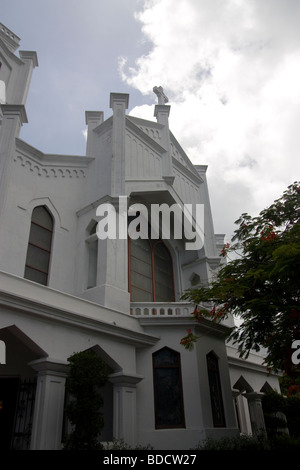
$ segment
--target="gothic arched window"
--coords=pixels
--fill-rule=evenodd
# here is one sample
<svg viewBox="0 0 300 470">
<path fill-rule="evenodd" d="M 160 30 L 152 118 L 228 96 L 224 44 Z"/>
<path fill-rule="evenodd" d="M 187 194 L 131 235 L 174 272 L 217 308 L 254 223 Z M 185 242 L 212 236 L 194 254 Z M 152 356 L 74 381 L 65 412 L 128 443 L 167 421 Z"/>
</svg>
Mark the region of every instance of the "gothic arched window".
<svg viewBox="0 0 300 470">
<path fill-rule="evenodd" d="M 211 406 L 213 419 L 213 425 L 216 427 L 225 427 L 225 417 L 223 404 L 221 384 L 219 370 L 219 362 L 217 357 L 213 351 L 206 355 L 207 361 L 207 366 L 209 385 L 211 402 Z"/>
<path fill-rule="evenodd" d="M 137 240 L 129 239 L 129 253 L 130 271 L 129 269 L 131 301 L 136 302 L 173 302 L 175 299 L 174 289 L 173 270 L 172 258 L 168 249 L 162 240 L 155 240 L 138 238 Z"/>
<path fill-rule="evenodd" d="M 185 427 L 185 425 L 181 371 L 180 354 L 167 347 L 165 347 L 153 354 L 153 370 L 154 392 L 155 416 L 155 424 L 156 428 L 180 428 Z"/>
<path fill-rule="evenodd" d="M 48 209 L 44 206 L 36 206 L 32 213 L 30 233 L 27 252 L 24 277 L 27 279 L 34 281 L 40 284 L 47 285 L 48 281 L 49 268 L 52 242 L 53 228 L 53 219 Z"/>
</svg>

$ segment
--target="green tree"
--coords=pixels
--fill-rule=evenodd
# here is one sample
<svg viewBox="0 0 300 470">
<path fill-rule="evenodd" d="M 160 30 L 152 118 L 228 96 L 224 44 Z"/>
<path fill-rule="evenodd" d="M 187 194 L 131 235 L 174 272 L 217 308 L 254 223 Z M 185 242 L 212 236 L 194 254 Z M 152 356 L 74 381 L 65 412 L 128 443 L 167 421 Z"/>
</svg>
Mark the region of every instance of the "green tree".
<svg viewBox="0 0 300 470">
<path fill-rule="evenodd" d="M 103 399 L 100 392 L 100 387 L 103 387 L 107 381 L 107 368 L 105 363 L 91 350 L 81 352 L 77 353 L 68 358 L 70 365 L 70 371 L 66 383 L 66 389 L 71 398 L 69 403 L 66 407 L 66 415 L 73 426 L 73 430 L 67 437 L 64 448 L 67 450 L 93 450 L 102 449 L 101 445 L 98 441 L 99 435 L 104 424 L 101 408 L 103 405 Z"/>
<path fill-rule="evenodd" d="M 212 310 L 196 307 L 194 314 L 196 321 L 200 321 L 204 318 L 210 318 L 215 321 L 225 318 L 230 314 L 241 318 L 241 324 L 234 327 L 229 337 L 236 342 L 241 357 L 248 357 L 250 350 L 258 351 L 262 348 L 267 348 L 266 365 L 274 370 L 284 370 L 289 376 L 299 373 L 299 366 L 292 363 L 293 346 L 294 340 L 300 340 L 299 282 L 300 264 L 300 184 L 296 181 L 269 207 L 261 211 L 258 217 L 252 217 L 245 212 L 234 224 L 238 225 L 230 244 L 226 244 L 220 254 L 224 257 L 233 252 L 239 255 L 222 265 L 211 284 L 186 291 L 182 298 L 200 306 L 205 302 L 211 302 Z M 190 344 L 183 341 L 184 346 L 188 348 Z"/>
</svg>

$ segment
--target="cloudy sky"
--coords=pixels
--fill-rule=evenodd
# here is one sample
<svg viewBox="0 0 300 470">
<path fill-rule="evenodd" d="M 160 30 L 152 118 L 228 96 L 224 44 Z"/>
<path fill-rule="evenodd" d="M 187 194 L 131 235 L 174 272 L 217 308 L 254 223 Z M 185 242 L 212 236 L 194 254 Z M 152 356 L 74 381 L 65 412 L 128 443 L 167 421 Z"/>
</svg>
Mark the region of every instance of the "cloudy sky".
<svg viewBox="0 0 300 470">
<path fill-rule="evenodd" d="M 123 92 L 131 94 L 128 113 L 152 120 L 156 96 L 152 93 L 153 86 L 162 84 L 171 104 L 170 128 L 194 164 L 208 165 L 207 174 L 216 233 L 226 233 L 229 240 L 234 228 L 234 222 L 243 211 L 255 215 L 281 195 L 288 185 L 300 177 L 300 33 L 300 0 L 53 0 L 1 0 L 0 21 L 21 38 L 20 50 L 37 50 L 39 67 L 35 69 L 26 107 L 29 123 L 23 126 L 21 138 L 45 153 L 85 154 L 85 110 L 103 110 L 106 118 L 110 116 L 109 92 Z"/>
</svg>

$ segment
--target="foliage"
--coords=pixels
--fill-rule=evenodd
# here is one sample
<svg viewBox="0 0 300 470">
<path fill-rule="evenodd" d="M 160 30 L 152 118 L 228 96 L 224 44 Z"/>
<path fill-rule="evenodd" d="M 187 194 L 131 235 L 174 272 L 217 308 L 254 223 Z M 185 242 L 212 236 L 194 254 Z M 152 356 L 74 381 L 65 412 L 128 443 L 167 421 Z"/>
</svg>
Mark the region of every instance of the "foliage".
<svg viewBox="0 0 300 470">
<path fill-rule="evenodd" d="M 101 445 L 98 441 L 98 437 L 104 424 L 103 420 L 103 416 L 100 410 L 103 405 L 103 400 L 99 388 L 104 386 L 108 379 L 106 365 L 95 353 L 90 350 L 74 354 L 68 358 L 70 365 L 70 372 L 66 382 L 66 389 L 72 398 L 70 402 L 66 407 L 66 416 L 74 427 L 73 431 L 66 439 L 64 448 L 67 450 L 89 450 L 102 449 Z"/>
<path fill-rule="evenodd" d="M 275 390 L 273 390 L 265 393 L 262 397 L 262 402 L 264 413 L 281 412 L 285 412 L 286 404 L 286 398 Z"/>
<path fill-rule="evenodd" d="M 231 244 L 226 244 L 220 255 L 224 257 L 233 251 L 237 257 L 223 264 L 209 286 L 205 285 L 186 291 L 182 298 L 191 301 L 197 306 L 209 302 L 213 307 L 209 310 L 199 306 L 194 313 L 195 320 L 200 323 L 203 318 L 209 318 L 213 321 L 219 321 L 231 314 L 240 318 L 242 323 L 233 328 L 229 338 L 236 342 L 241 357 L 248 357 L 250 350 L 258 351 L 265 348 L 267 352 L 265 363 L 274 370 L 283 370 L 290 376 L 297 375 L 300 369 L 292 363 L 292 342 L 300 338 L 300 284 L 299 280 L 300 266 L 300 226 L 299 222 L 300 198 L 300 183 L 295 182 L 269 207 L 261 211 L 258 217 L 252 217 L 245 213 L 235 222 L 238 227 L 235 231 Z"/>
<path fill-rule="evenodd" d="M 262 398 L 262 403 L 268 435 L 274 435 L 279 433 L 278 428 L 282 429 L 287 427 L 291 436 L 300 439 L 300 395 L 296 395 L 284 396 L 275 391 L 269 391 Z M 286 421 L 281 421 L 279 412 L 283 413 L 286 417 Z"/>
<path fill-rule="evenodd" d="M 286 431 L 287 426 L 287 422 L 285 418 L 286 402 L 286 398 L 274 390 L 266 393 L 262 398 L 262 405 L 264 414 L 264 418 L 268 437 L 273 437 Z"/>
<path fill-rule="evenodd" d="M 280 379 L 280 388 L 283 394 L 287 396 L 299 395 L 300 397 L 300 374 L 296 375 L 295 373 L 293 377 L 288 376 L 287 374 L 283 374 L 283 375 Z"/>
<path fill-rule="evenodd" d="M 300 438 L 295 438 L 285 434 L 273 436 L 272 438 L 267 438 L 264 433 L 263 435 L 253 436 L 241 435 L 234 437 L 225 437 L 218 439 L 209 438 L 205 441 L 201 441 L 193 450 L 212 451 L 234 451 L 238 450 L 245 451 L 292 450 L 300 450 Z"/>
<path fill-rule="evenodd" d="M 195 448 L 195 450 L 207 450 L 211 451 L 220 450 L 270 450 L 270 444 L 268 440 L 265 435 L 257 436 L 238 435 L 234 437 L 225 437 L 217 439 L 209 438 L 205 440 L 200 442 Z"/>
<path fill-rule="evenodd" d="M 194 343 L 197 341 L 198 337 L 192 333 L 191 329 L 187 329 L 187 334 L 181 339 L 180 344 L 181 344 L 187 349 L 191 351 L 194 347 Z"/>
<path fill-rule="evenodd" d="M 271 450 L 295 450 L 299 451 L 300 449 L 300 438 L 293 437 L 286 434 L 280 434 L 282 435 L 277 435 L 273 437 L 270 440 Z"/>
<path fill-rule="evenodd" d="M 152 450 L 153 448 L 149 443 L 145 446 L 139 445 L 135 447 L 133 447 L 128 444 L 123 440 L 125 439 L 113 439 L 113 441 L 108 443 L 104 445 L 104 450 Z"/>
<path fill-rule="evenodd" d="M 298 395 L 292 395 L 294 396 L 289 396 L 287 397 L 285 413 L 287 418 L 288 428 L 291 436 L 293 436 L 296 438 L 300 439 L 300 396 Z"/>
</svg>

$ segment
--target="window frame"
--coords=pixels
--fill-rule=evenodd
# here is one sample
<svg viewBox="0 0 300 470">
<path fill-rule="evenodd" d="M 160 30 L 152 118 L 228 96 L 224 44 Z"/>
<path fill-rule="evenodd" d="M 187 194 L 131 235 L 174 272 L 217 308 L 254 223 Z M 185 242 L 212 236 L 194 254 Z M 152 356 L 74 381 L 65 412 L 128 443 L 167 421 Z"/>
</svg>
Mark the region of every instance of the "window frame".
<svg viewBox="0 0 300 470">
<path fill-rule="evenodd" d="M 219 366 L 219 359 L 214 351 L 210 351 L 206 356 L 207 371 L 209 390 L 210 397 L 213 426 L 216 428 L 221 428 L 226 427 L 226 420 L 222 388 Z M 217 420 L 217 415 L 216 398 L 218 402 L 217 403 L 220 409 L 221 417 L 220 421 Z M 218 393 L 215 393 L 213 389 L 213 385 L 215 385 Z M 211 358 L 213 361 L 213 369 L 211 366 Z"/>
<path fill-rule="evenodd" d="M 85 241 L 87 248 L 87 276 L 85 288 L 87 290 L 91 289 L 97 286 L 98 266 L 98 254 L 99 250 L 98 243 L 99 242 L 97 234 L 97 221 L 92 220 L 89 225 L 86 231 L 87 235 Z"/>
<path fill-rule="evenodd" d="M 174 269 L 173 262 L 173 258 L 170 251 L 168 247 L 162 239 L 153 240 L 150 238 L 145 239 L 148 243 L 150 248 L 151 260 L 151 276 L 152 292 L 146 291 L 152 295 L 152 300 L 147 302 L 160 302 L 167 303 L 176 301 L 175 290 Z M 168 253 L 171 265 L 171 271 L 172 275 L 171 277 L 172 287 L 171 285 L 172 293 L 172 300 L 157 301 L 156 287 L 155 262 L 155 248 L 160 244 L 162 244 Z M 131 260 L 132 252 L 131 247 L 131 243 L 135 241 L 128 236 L 128 278 L 130 297 L 131 301 L 135 302 L 132 298 L 132 277 Z M 142 274 L 136 271 L 137 274 L 142 275 Z M 142 288 L 135 286 L 142 290 Z"/>
<path fill-rule="evenodd" d="M 24 278 L 30 280 L 39 284 L 47 286 L 49 281 L 50 266 L 51 260 L 51 256 L 53 243 L 54 227 L 54 219 L 52 214 L 46 205 L 40 205 L 34 207 L 31 214 L 31 219 L 27 247 L 24 272 Z M 45 270 L 29 264 L 28 260 L 31 247 L 37 248 L 39 250 L 47 254 L 47 269 Z M 33 225 L 51 234 L 50 239 L 49 246 L 46 248 L 42 246 L 37 242 L 30 241 L 32 234 L 32 229 Z M 41 208 L 47 213 L 51 220 L 51 229 L 34 220 L 34 211 Z M 46 278 L 45 282 L 41 282 L 36 280 L 32 280 L 30 277 L 26 276 L 26 272 L 27 268 L 36 272 L 43 274 Z"/>
<path fill-rule="evenodd" d="M 153 383 L 154 407 L 155 429 L 181 429 L 186 428 L 185 417 L 184 402 L 183 389 L 182 378 L 181 361 L 181 357 L 180 353 L 166 346 L 152 353 L 152 363 Z M 176 369 L 178 372 L 179 401 L 181 419 L 181 423 L 176 425 L 163 424 L 159 424 L 158 411 L 158 407 L 157 386 L 158 388 L 157 380 L 155 374 L 155 369 Z M 168 364 L 164 365 L 155 365 L 155 356 L 167 349 L 177 356 L 178 360 L 176 365 L 172 365 Z"/>
</svg>

